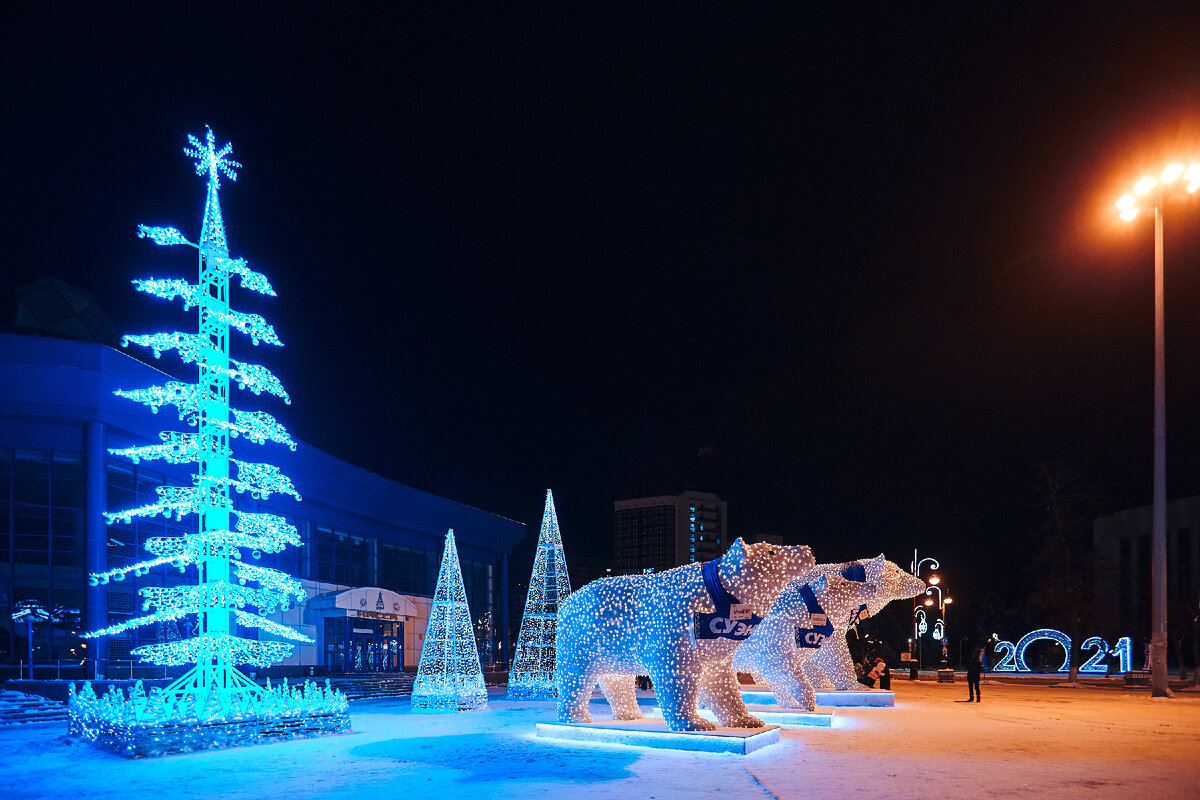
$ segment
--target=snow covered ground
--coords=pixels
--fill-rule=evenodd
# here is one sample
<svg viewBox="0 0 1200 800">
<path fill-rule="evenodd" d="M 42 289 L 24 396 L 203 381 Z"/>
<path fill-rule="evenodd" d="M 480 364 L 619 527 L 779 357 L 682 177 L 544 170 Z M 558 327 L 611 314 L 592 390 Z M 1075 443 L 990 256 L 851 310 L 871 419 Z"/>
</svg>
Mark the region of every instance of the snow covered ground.
<svg viewBox="0 0 1200 800">
<path fill-rule="evenodd" d="M 982 704 L 965 703 L 966 685 L 895 681 L 896 708 L 839 708 L 834 727 L 785 729 L 780 744 L 746 757 L 547 741 L 533 736 L 534 722 L 554 719 L 553 704 L 491 698 L 488 710 L 441 715 L 411 714 L 407 701 L 373 701 L 352 706 L 354 734 L 154 759 L 129 760 L 64 740 L 65 726 L 43 725 L 0 729 L 0 752 L 4 752 L 1 794 L 6 798 L 150 798 L 168 800 L 207 798 L 307 798 L 448 800 L 452 798 L 623 798 L 630 800 L 681 798 L 898 798 L 1107 797 L 1200 798 L 1200 694 L 1181 693 L 1174 699 L 1150 699 L 1147 692 L 984 683 Z"/>
</svg>

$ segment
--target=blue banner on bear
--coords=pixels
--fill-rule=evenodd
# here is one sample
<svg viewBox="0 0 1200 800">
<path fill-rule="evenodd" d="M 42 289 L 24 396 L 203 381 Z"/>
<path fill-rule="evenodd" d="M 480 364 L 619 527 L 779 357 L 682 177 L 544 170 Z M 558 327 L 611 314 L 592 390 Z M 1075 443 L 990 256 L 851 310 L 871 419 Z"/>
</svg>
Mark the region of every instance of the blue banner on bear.
<svg viewBox="0 0 1200 800">
<path fill-rule="evenodd" d="M 711 614 L 701 613 L 695 613 L 693 623 L 693 632 L 695 640 L 704 640 L 727 639 L 735 641 L 744 641 L 753 631 L 758 624 L 762 622 L 762 618 L 752 614 L 740 619 L 735 619 L 736 613 L 728 616 L 718 613 Z"/>
<path fill-rule="evenodd" d="M 796 626 L 795 631 L 795 640 L 797 648 L 814 649 L 819 648 L 824 641 L 833 633 L 833 626 L 831 622 L 817 600 L 812 586 L 805 584 L 800 587 L 800 594 L 808 610 L 810 627 Z M 817 583 L 817 591 L 821 591 L 825 588 L 824 579 Z"/>
</svg>

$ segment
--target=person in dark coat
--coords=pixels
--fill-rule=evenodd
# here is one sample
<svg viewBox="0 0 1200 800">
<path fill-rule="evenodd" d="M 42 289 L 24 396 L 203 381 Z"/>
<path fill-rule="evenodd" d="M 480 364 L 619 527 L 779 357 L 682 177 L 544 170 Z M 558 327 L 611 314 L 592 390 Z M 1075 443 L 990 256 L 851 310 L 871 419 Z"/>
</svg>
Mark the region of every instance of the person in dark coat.
<svg viewBox="0 0 1200 800">
<path fill-rule="evenodd" d="M 882 659 L 878 659 L 877 664 L 881 666 L 879 682 L 879 688 L 885 690 L 890 690 L 891 684 L 891 671 L 889 666 Z"/>
<path fill-rule="evenodd" d="M 975 649 L 972 654 L 966 665 L 967 675 L 967 681 L 970 695 L 968 701 L 980 702 L 980 683 L 982 671 L 981 657 L 982 649 Z"/>
</svg>

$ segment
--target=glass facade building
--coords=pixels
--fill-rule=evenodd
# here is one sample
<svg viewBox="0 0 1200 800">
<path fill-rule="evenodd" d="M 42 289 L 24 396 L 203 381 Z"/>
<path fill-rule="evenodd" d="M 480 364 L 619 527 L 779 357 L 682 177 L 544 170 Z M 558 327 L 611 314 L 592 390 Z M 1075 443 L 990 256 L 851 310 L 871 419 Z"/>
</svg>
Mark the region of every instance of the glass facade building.
<svg viewBox="0 0 1200 800">
<path fill-rule="evenodd" d="M 80 634 L 141 614 L 140 587 L 171 585 L 189 577 L 163 565 L 142 576 L 91 587 L 87 575 L 147 558 L 143 545 L 148 538 L 183 533 L 195 518 L 135 518 L 130 524 L 105 525 L 101 512 L 155 503 L 157 486 L 190 482 L 189 471 L 158 462 L 133 463 L 106 450 L 157 441 L 162 421 L 137 404 L 112 395 L 113 391 L 161 383 L 163 373 L 105 345 L 0 333 L 0 603 L 0 667 L 13 672 L 32 655 L 35 665 L 76 668 L 74 674 L 116 674 L 113 665 L 130 662 L 133 647 L 187 636 L 187 621 L 162 623 L 103 640 L 84 640 Z M 237 499 L 243 509 L 281 514 L 298 527 L 303 546 L 260 556 L 262 565 L 276 567 L 302 580 L 309 600 L 276 618 L 309 634 L 318 644 L 300 647 L 286 665 L 371 671 L 415 667 L 447 527 L 455 529 L 467 594 L 484 663 L 502 662 L 508 652 L 507 556 L 524 535 L 524 525 L 380 477 L 300 442 L 297 451 L 275 450 L 272 459 L 292 479 L 305 501 Z M 11 619 L 22 606 L 46 609 L 53 619 L 31 624 Z M 361 591 L 354 607 L 338 601 Z"/>
</svg>

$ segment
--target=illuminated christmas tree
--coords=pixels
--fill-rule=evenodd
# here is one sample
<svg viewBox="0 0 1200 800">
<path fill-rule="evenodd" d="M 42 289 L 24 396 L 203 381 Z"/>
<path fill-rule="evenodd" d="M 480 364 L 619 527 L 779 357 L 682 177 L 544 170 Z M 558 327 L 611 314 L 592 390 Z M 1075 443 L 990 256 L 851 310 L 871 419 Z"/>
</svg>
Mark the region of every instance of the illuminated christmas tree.
<svg viewBox="0 0 1200 800">
<path fill-rule="evenodd" d="M 554 699 L 558 696 L 556 678 L 556 634 L 559 602 L 567 597 L 571 591 L 552 492 L 547 490 L 543 518 L 513 665 L 508 678 L 508 696 L 512 698 Z"/>
<path fill-rule="evenodd" d="M 414 709 L 445 711 L 480 709 L 487 706 L 487 695 L 452 528 L 447 534 L 438 580 L 411 697 L 411 705 Z"/>
<path fill-rule="evenodd" d="M 196 634 L 133 649 L 141 659 L 162 665 L 195 665 L 155 698 L 159 708 L 146 709 L 147 697 L 130 698 L 131 709 L 113 711 L 131 717 L 169 718 L 182 707 L 199 709 L 199 721 L 234 710 L 287 711 L 288 700 L 266 702 L 273 696 L 240 671 L 238 665 L 268 666 L 289 656 L 295 643 L 312 639 L 266 617 L 306 598 L 300 582 L 280 571 L 247 562 L 301 543 L 295 527 L 279 516 L 236 509 L 231 491 L 262 500 L 279 493 L 301 499 L 289 478 L 273 465 L 234 458 L 230 439 L 262 445 L 269 441 L 296 449 L 296 445 L 282 425 L 268 413 L 230 407 L 230 383 L 257 396 L 265 392 L 291 403 L 280 381 L 266 367 L 230 358 L 230 328 L 248 336 L 253 344 L 282 345 L 272 326 L 260 316 L 230 309 L 230 277 L 239 276 L 241 288 L 275 297 L 267 278 L 229 255 L 219 199 L 220 176 L 235 180 L 238 163 L 230 159 L 231 145 L 216 149 L 211 129 L 203 142 L 191 135 L 185 154 L 195 159 L 196 175 L 207 176 L 207 194 L 199 243 L 191 242 L 176 228 L 139 226 L 139 235 L 159 245 L 188 245 L 198 251 L 199 281 L 195 285 L 181 279 L 135 279 L 136 289 L 166 300 L 181 299 L 185 310 L 198 308 L 198 333 L 173 332 L 126 336 L 121 343 L 147 346 L 156 358 L 174 349 L 183 363 L 197 365 L 197 380 L 115 392 L 157 411 L 169 404 L 192 430 L 161 432 L 161 443 L 109 451 L 137 462 L 147 460 L 196 465 L 189 486 L 159 486 L 157 503 L 104 514 L 107 522 L 131 523 L 135 518 L 196 516 L 196 527 L 184 536 L 149 538 L 144 545 L 153 559 L 90 576 L 93 585 L 145 573 L 161 564 L 196 570 L 194 583 L 139 589 L 145 614 L 88 634 L 106 637 L 143 626 L 191 620 Z M 240 635 L 238 628 L 252 628 L 271 637 L 269 641 Z M 328 706 L 344 709 L 344 699 L 331 692 Z"/>
</svg>

